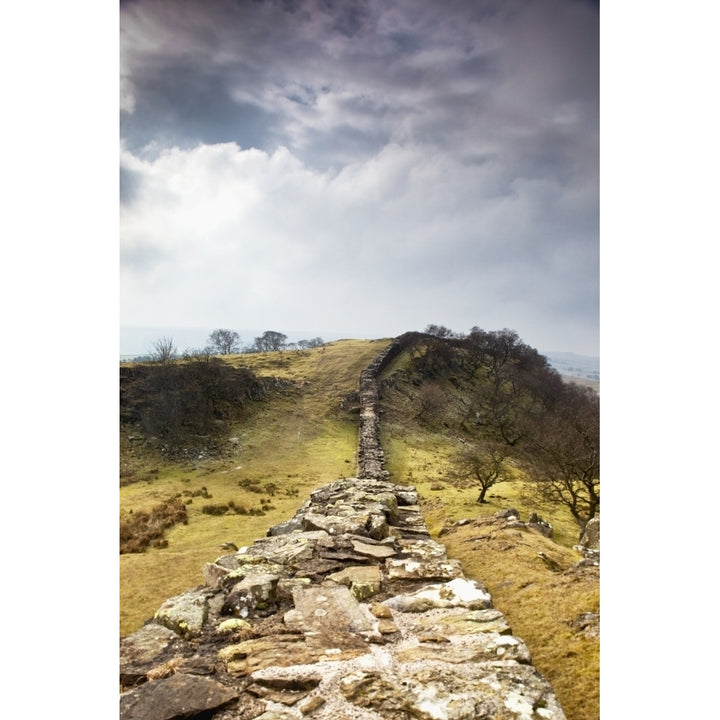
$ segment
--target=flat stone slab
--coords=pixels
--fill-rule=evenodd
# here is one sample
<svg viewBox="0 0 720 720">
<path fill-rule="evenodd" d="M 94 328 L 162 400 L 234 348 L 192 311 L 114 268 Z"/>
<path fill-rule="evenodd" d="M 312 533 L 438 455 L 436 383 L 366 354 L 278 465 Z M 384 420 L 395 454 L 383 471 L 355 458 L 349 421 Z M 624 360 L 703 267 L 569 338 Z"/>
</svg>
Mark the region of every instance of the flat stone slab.
<svg viewBox="0 0 720 720">
<path fill-rule="evenodd" d="M 303 528 L 307 531 L 316 531 L 321 530 L 326 532 L 330 535 L 355 534 L 360 534 L 367 533 L 366 529 L 370 521 L 370 514 L 368 512 L 345 516 L 335 515 L 324 515 L 317 513 L 313 513 L 308 511 L 305 515 L 303 521 Z"/>
<path fill-rule="evenodd" d="M 156 623 L 151 623 L 144 626 L 133 634 L 120 642 L 120 682 L 127 685 L 131 685 L 138 681 L 143 680 L 146 673 L 154 667 L 176 656 L 186 644 L 174 631 Z"/>
<path fill-rule="evenodd" d="M 508 635 L 512 633 L 511 628 L 503 614 L 495 609 L 487 609 L 468 611 L 462 608 L 454 608 L 428 612 L 424 615 L 417 618 L 413 627 L 418 631 L 433 631 L 448 635 L 471 635 L 481 633 L 496 633 L 502 635 Z"/>
<path fill-rule="evenodd" d="M 446 583 L 429 585 L 414 593 L 406 595 L 400 595 L 389 598 L 384 604 L 392 609 L 402 612 L 423 612 L 435 608 L 463 607 L 472 610 L 492 608 L 492 599 L 488 592 L 474 581 L 461 578 L 457 578 Z"/>
<path fill-rule="evenodd" d="M 493 633 L 479 633 L 474 635 L 446 637 L 442 635 L 429 636 L 427 640 L 422 641 L 423 635 L 419 636 L 421 644 L 398 650 L 394 657 L 399 662 L 406 663 L 436 660 L 452 664 L 481 663 L 512 660 L 524 664 L 529 664 L 531 660 L 529 651 L 525 643 L 512 636 Z"/>
<path fill-rule="evenodd" d="M 175 674 L 170 677 L 147 683 L 121 696 L 120 701 L 120 720 L 172 720 L 176 718 L 191 717 L 221 707 L 239 696 L 240 692 L 208 678 L 199 676 Z"/>
<path fill-rule="evenodd" d="M 417 579 L 443 579 L 458 578 L 463 575 L 460 563 L 455 560 L 447 560 L 441 561 L 430 559 L 426 560 L 413 558 L 389 558 L 385 561 L 388 579 L 393 580 L 398 579 L 402 580 Z"/>
<path fill-rule="evenodd" d="M 314 646 L 302 635 L 272 635 L 249 640 L 222 648 L 218 653 L 218 660 L 222 663 L 229 674 L 239 677 L 246 676 L 263 669 L 299 666 L 323 662 L 338 662 L 347 660 L 366 653 L 368 649 L 365 643 L 356 647 L 345 646 L 327 648 Z"/>
<path fill-rule="evenodd" d="M 293 589 L 293 601 L 309 645 L 328 649 L 367 648 L 367 638 L 375 634 L 374 619 L 366 609 L 362 608 L 350 590 L 343 585 L 324 585 Z"/>
<path fill-rule="evenodd" d="M 235 557 L 238 565 L 244 562 L 250 562 L 253 556 L 261 557 L 261 562 L 274 563 L 285 565 L 299 562 L 312 558 L 316 547 L 327 548 L 334 548 L 334 541 L 324 529 L 314 529 L 277 536 L 272 536 L 259 539 L 250 547 L 242 548 Z"/>
<path fill-rule="evenodd" d="M 356 553 L 374 558 L 383 559 L 397 555 L 397 552 L 391 547 L 387 545 L 377 544 L 370 544 L 355 540 L 351 540 L 351 544 Z"/>
</svg>

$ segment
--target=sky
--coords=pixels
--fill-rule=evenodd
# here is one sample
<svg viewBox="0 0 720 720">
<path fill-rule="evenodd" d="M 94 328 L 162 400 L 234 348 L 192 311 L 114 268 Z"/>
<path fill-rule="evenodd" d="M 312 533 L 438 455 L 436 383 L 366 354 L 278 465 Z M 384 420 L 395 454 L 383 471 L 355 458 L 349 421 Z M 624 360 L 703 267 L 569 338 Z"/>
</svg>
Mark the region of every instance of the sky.
<svg viewBox="0 0 720 720">
<path fill-rule="evenodd" d="M 335 0 L 132 0 L 120 3 L 120 326 L 261 328 L 355 337 L 389 337 L 437 323 L 458 332 L 511 328 L 535 348 L 599 355 L 599 12 L 597 3 L 580 0 L 360 0 L 354 2 Z"/>
</svg>

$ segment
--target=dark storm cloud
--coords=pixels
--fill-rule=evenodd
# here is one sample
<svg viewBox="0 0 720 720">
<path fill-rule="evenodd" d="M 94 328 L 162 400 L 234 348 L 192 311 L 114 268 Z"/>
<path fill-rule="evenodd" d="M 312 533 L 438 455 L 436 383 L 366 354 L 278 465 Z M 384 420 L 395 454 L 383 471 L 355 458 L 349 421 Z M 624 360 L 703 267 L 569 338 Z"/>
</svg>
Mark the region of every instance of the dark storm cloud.
<svg viewBox="0 0 720 720">
<path fill-rule="evenodd" d="M 383 3 L 311 2 L 295 3 L 288 9 L 285 3 L 260 3 L 232 5 L 227 3 L 148 0 L 133 6 L 120 20 L 123 34 L 123 67 L 134 110 L 130 118 L 124 113 L 123 134 L 132 135 L 134 146 L 151 135 L 185 146 L 193 142 L 235 141 L 241 146 L 266 147 L 274 131 L 284 128 L 291 133 L 288 145 L 302 153 L 304 137 L 315 130 L 320 112 L 322 130 L 330 134 L 337 125 L 355 124 L 357 134 L 365 131 L 364 117 L 374 112 L 373 142 L 360 145 L 376 147 L 380 133 L 387 141 L 403 123 L 421 137 L 444 125 L 449 137 L 459 120 L 466 127 L 484 93 L 477 83 L 493 72 L 493 60 L 486 51 L 479 49 L 463 13 L 471 20 L 486 3 L 436 5 L 425 3 L 387 6 Z M 329 95 L 334 103 L 335 118 L 318 101 Z M 313 108 L 315 112 L 301 113 L 295 104 Z M 449 39 L 461 48 L 447 53 Z"/>
<path fill-rule="evenodd" d="M 469 144 L 512 144 L 521 150 L 518 164 L 529 165 L 537 157 L 544 172 L 548 162 L 560 163 L 562 152 L 551 155 L 543 127 L 558 113 L 570 114 L 590 132 L 597 107 L 597 23 L 592 16 L 577 21 L 564 3 L 466 2 L 294 2 L 231 3 L 147 0 L 134 6 L 123 18 L 125 71 L 134 104 L 133 115 L 123 114 L 122 133 L 137 147 L 151 138 L 184 147 L 200 142 L 236 142 L 242 147 L 268 148 L 283 143 L 312 165 L 319 162 L 313 151 L 322 146 L 329 164 L 328 146 L 337 146 L 338 163 L 377 150 L 396 137 L 440 144 L 449 152 L 465 153 Z M 526 148 L 530 141 L 543 147 Z"/>
<path fill-rule="evenodd" d="M 273 127 L 274 117 L 255 104 L 234 100 L 230 95 L 225 78 L 220 74 L 195 65 L 184 59 L 169 67 L 159 68 L 154 72 L 146 72 L 135 88 L 135 109 L 133 113 L 121 113 L 120 128 L 128 149 L 136 152 L 153 142 L 165 146 L 192 147 L 202 142 L 211 144 L 235 141 L 241 139 L 244 146 L 265 147 L 269 129 Z"/>
<path fill-rule="evenodd" d="M 318 5 L 320 10 L 332 16 L 332 30 L 336 31 L 349 38 L 356 36 L 366 29 L 371 16 L 369 4 L 363 0 L 351 3 L 340 0 L 320 0 Z"/>
</svg>

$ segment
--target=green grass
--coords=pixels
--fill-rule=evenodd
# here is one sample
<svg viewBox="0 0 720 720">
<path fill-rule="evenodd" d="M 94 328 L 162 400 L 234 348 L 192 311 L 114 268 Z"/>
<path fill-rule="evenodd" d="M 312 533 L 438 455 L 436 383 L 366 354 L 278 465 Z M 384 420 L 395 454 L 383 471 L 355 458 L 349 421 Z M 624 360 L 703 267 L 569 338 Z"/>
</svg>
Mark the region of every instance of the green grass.
<svg viewBox="0 0 720 720">
<path fill-rule="evenodd" d="M 534 493 L 532 484 L 524 481 L 518 472 L 516 481 L 499 483 L 491 487 L 486 497 L 487 502 L 481 505 L 476 502 L 480 489 L 472 485 L 461 489 L 454 486 L 448 479 L 451 455 L 458 448 L 451 438 L 438 432 L 422 431 L 416 427 L 409 432 L 401 426 L 389 424 L 381 427 L 382 441 L 386 459 L 386 467 L 395 481 L 415 485 L 422 495 L 429 498 L 441 498 L 444 503 L 444 514 L 443 523 L 452 523 L 460 519 L 487 516 L 512 507 L 518 510 L 524 520 L 530 513 L 535 512 L 553 525 L 555 542 L 570 548 L 578 542 L 579 528 L 567 509 L 540 500 Z M 443 485 L 443 490 L 432 490 L 436 485 Z M 437 531 L 441 528 L 428 528 Z"/>
</svg>

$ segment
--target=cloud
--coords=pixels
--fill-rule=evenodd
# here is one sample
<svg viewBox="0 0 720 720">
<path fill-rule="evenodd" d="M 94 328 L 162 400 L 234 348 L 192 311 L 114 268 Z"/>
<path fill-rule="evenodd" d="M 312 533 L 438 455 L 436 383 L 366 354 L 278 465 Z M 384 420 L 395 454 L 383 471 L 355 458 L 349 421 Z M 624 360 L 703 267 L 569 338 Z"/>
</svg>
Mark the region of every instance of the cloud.
<svg viewBox="0 0 720 720">
<path fill-rule="evenodd" d="M 121 6 L 122 141 L 121 164 L 121 306 L 125 324 L 181 324 L 337 328 L 391 334 L 435 322 L 466 330 L 473 325 L 525 329 L 541 337 L 583 336 L 581 352 L 597 345 L 598 153 L 597 6 L 576 0 L 423 2 L 418 0 L 343 2 L 312 0 L 229 3 L 216 0 L 140 0 Z"/>
<path fill-rule="evenodd" d="M 556 212 L 569 216 L 594 199 L 573 191 L 560 198 L 541 181 L 517 183 L 504 198 L 497 198 L 492 165 L 467 166 L 422 147 L 389 145 L 373 159 L 347 167 L 335 175 L 309 168 L 284 147 L 271 154 L 227 144 L 164 152 L 155 161 L 142 161 L 125 152 L 123 162 L 142 178 L 143 195 L 122 209 L 122 303 L 124 324 L 162 324 L 180 316 L 185 324 L 209 317 L 228 317 L 243 326 L 264 324 L 259 319 L 296 327 L 370 327 L 373 322 L 382 325 L 390 313 L 402 329 L 419 328 L 443 317 L 462 317 L 466 329 L 481 322 L 486 311 L 511 299 L 527 308 L 545 304 L 549 310 L 564 311 L 563 303 L 577 303 L 576 273 L 586 274 L 595 245 L 592 236 L 571 237 L 554 219 Z M 548 196 L 554 197 L 554 207 L 547 209 Z"/>
<path fill-rule="evenodd" d="M 585 130 L 597 107 L 597 13 L 571 2 L 522 3 L 504 2 L 397 3 L 371 2 L 352 4 L 364 10 L 348 16 L 347 3 L 308 2 L 235 4 L 181 0 L 149 0 L 132 6 L 123 17 L 122 69 L 126 97 L 132 97 L 134 110 L 124 121 L 128 136 L 158 131 L 158 126 L 183 127 L 193 140 L 209 143 L 234 140 L 242 147 L 253 146 L 269 150 L 282 143 L 312 164 L 317 147 L 338 146 L 338 163 L 344 163 L 353 149 L 357 158 L 376 152 L 389 141 L 413 140 L 439 143 L 449 152 L 466 152 L 469 145 L 491 145 L 526 138 L 562 116 L 565 132 Z"/>
</svg>

